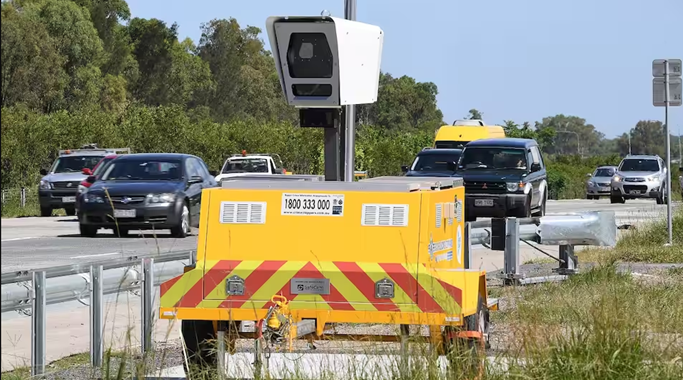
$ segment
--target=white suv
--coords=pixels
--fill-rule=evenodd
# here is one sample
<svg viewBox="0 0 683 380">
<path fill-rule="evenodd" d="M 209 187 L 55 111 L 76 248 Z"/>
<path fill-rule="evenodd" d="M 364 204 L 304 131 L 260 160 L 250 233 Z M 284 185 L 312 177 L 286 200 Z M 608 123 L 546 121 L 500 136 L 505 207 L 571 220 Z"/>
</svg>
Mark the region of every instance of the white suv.
<svg viewBox="0 0 683 380">
<path fill-rule="evenodd" d="M 616 174 L 612 177 L 610 195 L 611 203 L 624 203 L 626 199 L 647 198 L 652 198 L 656 199 L 658 205 L 665 203 L 667 198 L 666 189 L 666 183 L 668 175 L 665 163 L 659 156 L 653 155 L 632 155 L 624 158 L 619 165 Z"/>
</svg>

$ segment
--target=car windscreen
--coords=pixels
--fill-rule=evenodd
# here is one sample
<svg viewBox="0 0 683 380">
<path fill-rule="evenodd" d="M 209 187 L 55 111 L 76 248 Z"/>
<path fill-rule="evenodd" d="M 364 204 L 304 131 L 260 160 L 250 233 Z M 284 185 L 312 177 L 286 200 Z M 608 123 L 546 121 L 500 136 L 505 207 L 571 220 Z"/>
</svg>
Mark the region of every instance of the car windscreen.
<svg viewBox="0 0 683 380">
<path fill-rule="evenodd" d="M 459 170 L 496 170 L 494 169 L 527 170 L 526 150 L 519 148 L 493 147 L 469 147 L 464 149 L 461 159 L 458 166 Z"/>
<path fill-rule="evenodd" d="M 412 164 L 411 171 L 436 172 L 445 172 L 454 171 L 454 166 L 449 170 L 448 164 L 456 165 L 461 154 L 428 154 L 426 155 L 418 155 Z"/>
<path fill-rule="evenodd" d="M 92 169 L 104 156 L 93 156 L 89 155 L 87 156 L 62 156 L 57 159 L 53 165 L 51 172 L 56 173 L 76 173 L 80 172 L 85 168 Z"/>
<path fill-rule="evenodd" d="M 659 171 L 659 166 L 657 160 L 651 159 L 626 159 L 621 163 L 619 171 L 632 171 L 651 172 L 655 172 Z"/>
<path fill-rule="evenodd" d="M 222 173 L 238 173 L 242 172 L 257 173 L 269 173 L 268 167 L 269 163 L 268 160 L 261 158 L 246 158 L 244 159 L 238 159 L 228 160 L 225 164 L 223 168 Z"/>
<path fill-rule="evenodd" d="M 436 141 L 434 146 L 438 149 L 463 149 L 466 144 L 470 142 L 468 141 Z"/>
<path fill-rule="evenodd" d="M 594 174 L 594 177 L 610 177 L 614 175 L 615 171 L 614 169 L 610 168 L 600 168 L 599 170 L 598 168 Z"/>
<path fill-rule="evenodd" d="M 105 172 L 102 177 L 103 180 L 116 180 L 133 181 L 137 180 L 146 181 L 152 180 L 171 181 L 177 181 L 182 179 L 182 162 L 179 160 L 156 160 L 129 159 L 111 162 L 107 167 Z"/>
</svg>

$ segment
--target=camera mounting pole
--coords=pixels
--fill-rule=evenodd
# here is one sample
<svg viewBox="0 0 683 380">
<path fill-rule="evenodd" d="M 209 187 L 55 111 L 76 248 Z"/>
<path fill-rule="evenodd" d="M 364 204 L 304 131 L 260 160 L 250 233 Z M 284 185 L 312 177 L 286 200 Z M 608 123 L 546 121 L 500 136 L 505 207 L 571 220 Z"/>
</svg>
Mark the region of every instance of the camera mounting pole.
<svg viewBox="0 0 683 380">
<path fill-rule="evenodd" d="M 340 141 L 339 145 L 340 151 L 341 174 L 342 173 L 344 182 L 351 182 L 354 180 L 355 166 L 355 105 L 352 104 L 344 106 L 343 119 L 344 123 L 340 123 L 339 137 Z M 352 21 L 356 21 L 356 0 L 344 0 L 344 18 Z"/>
</svg>

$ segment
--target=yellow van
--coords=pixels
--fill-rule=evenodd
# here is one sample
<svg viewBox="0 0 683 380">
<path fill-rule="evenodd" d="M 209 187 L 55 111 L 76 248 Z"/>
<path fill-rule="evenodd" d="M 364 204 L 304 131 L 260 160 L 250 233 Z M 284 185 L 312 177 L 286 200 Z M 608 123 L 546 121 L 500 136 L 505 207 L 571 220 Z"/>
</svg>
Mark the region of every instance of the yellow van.
<svg viewBox="0 0 683 380">
<path fill-rule="evenodd" d="M 468 142 L 480 139 L 493 138 L 506 138 L 503 127 L 499 126 L 488 126 L 481 120 L 473 119 L 471 120 L 456 120 L 453 125 L 447 125 L 440 127 L 436 133 L 434 144 L 434 148 L 462 149 Z"/>
</svg>

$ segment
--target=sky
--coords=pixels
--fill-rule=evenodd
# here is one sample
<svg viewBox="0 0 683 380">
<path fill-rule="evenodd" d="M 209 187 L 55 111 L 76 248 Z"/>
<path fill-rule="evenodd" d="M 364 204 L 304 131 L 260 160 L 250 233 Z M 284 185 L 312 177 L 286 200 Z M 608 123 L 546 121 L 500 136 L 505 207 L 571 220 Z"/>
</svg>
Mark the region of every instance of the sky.
<svg viewBox="0 0 683 380">
<path fill-rule="evenodd" d="M 385 34 L 381 70 L 395 76 L 408 75 L 422 82 L 434 81 L 439 90 L 437 101 L 447 123 L 466 117 L 470 108 L 479 109 L 488 124 L 501 124 L 506 120 L 533 122 L 560 113 L 584 118 L 609 138 L 624 134 L 640 120 L 664 120 L 664 108 L 652 106 L 652 59 L 683 58 L 683 0 L 488 0 L 357 0 L 357 20 L 380 26 Z M 199 42 L 201 24 L 215 18 L 236 18 L 242 27 L 249 25 L 264 28 L 266 17 L 277 15 L 318 15 L 326 9 L 335 17 L 344 17 L 344 0 L 263 0 L 249 1 L 227 0 L 127 0 L 133 17 L 156 18 L 171 24 L 178 23 L 180 40 L 187 37 Z M 673 135 L 683 128 L 683 107 L 671 107 L 668 115 Z M 264 29 L 262 37 L 269 51 L 270 46 Z"/>
</svg>

